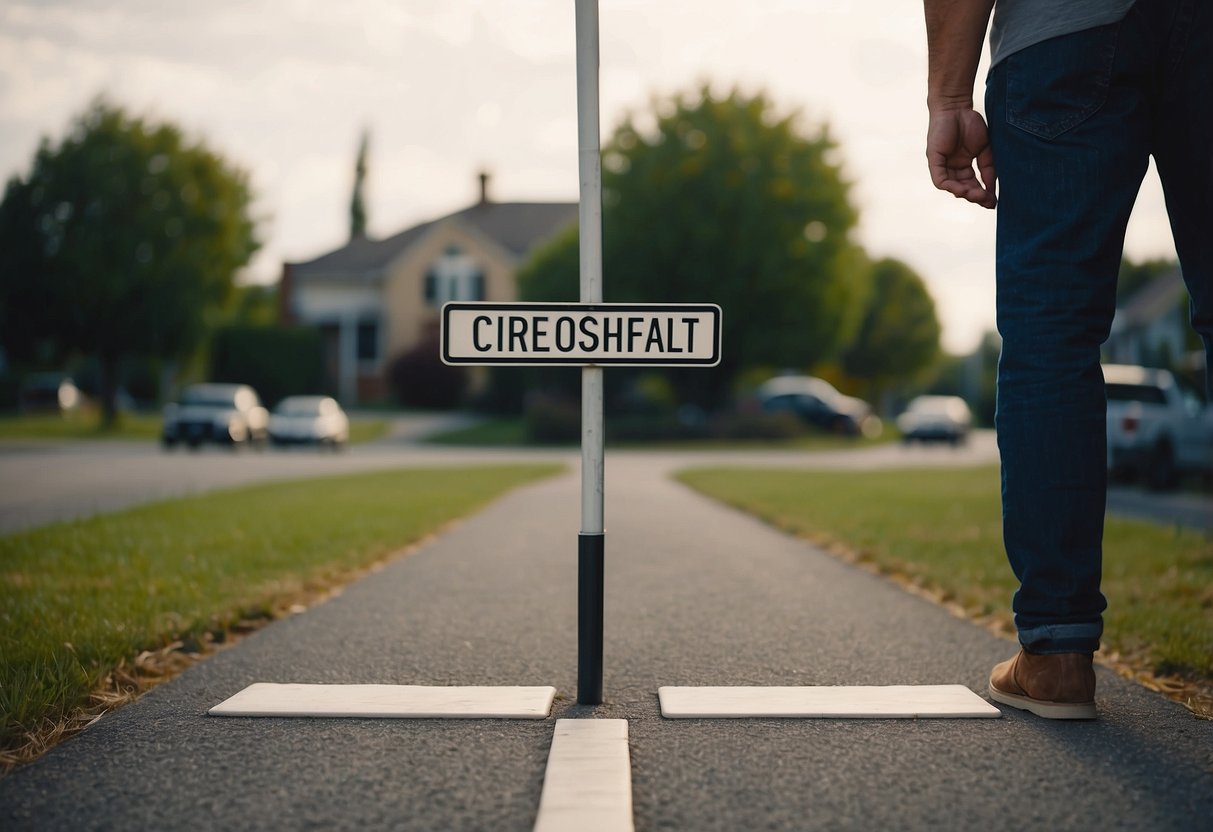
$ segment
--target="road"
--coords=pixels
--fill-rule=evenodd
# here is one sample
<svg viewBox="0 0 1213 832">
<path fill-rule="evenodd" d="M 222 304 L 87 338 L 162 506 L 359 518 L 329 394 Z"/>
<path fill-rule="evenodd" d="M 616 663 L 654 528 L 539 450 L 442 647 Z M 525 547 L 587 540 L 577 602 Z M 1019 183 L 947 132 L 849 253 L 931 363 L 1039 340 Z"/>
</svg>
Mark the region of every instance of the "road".
<svg viewBox="0 0 1213 832">
<path fill-rule="evenodd" d="M 901 588 L 690 491 L 664 475 L 679 455 L 608 454 L 605 704 L 591 708 L 576 705 L 576 527 L 579 503 L 577 466 L 564 475 L 519 489 L 317 608 L 275 623 L 97 723 L 38 762 L 0 781 L 0 827 L 10 830 L 153 829 L 271 829 L 528 830 L 535 820 L 555 718 L 627 720 L 636 830 L 736 830 L 897 829 L 1204 830 L 1213 812 L 1213 722 L 1197 722 L 1181 707 L 1102 668 L 1098 671 L 1101 718 L 1095 723 L 1050 723 L 1016 711 L 995 720 L 668 720 L 660 716 L 656 691 L 660 685 L 875 685 L 960 684 L 982 692 L 990 666 L 1013 652 L 1013 645 Z M 554 685 L 558 692 L 551 719 L 537 722 L 428 720 L 226 719 L 205 716 L 208 709 L 255 681 L 448 685 Z M 873 465 L 886 456 L 920 463 L 945 459 L 932 451 L 915 457 L 892 448 L 865 451 L 845 464 Z M 844 464 L 840 457 L 822 455 L 821 464 Z"/>
<path fill-rule="evenodd" d="M 378 442 L 355 446 L 338 455 L 303 449 L 235 453 L 219 448 L 165 453 L 152 443 L 110 442 L 42 443 L 0 442 L 0 533 L 121 509 L 136 504 L 258 482 L 295 479 L 386 468 L 546 460 L 575 464 L 580 457 L 575 449 L 471 449 L 434 447 L 417 442 L 426 435 L 453 425 L 452 417 L 418 415 L 398 419 L 390 436 Z M 643 459 L 653 471 L 700 465 L 734 464 L 848 470 L 904 467 L 994 464 L 999 456 L 993 432 L 979 430 L 965 447 L 882 445 L 855 450 L 823 451 L 608 451 L 612 457 Z M 1192 528 L 1213 529 L 1213 501 L 1208 494 L 1161 494 L 1120 486 L 1109 491 L 1109 511 L 1119 515 Z"/>
</svg>

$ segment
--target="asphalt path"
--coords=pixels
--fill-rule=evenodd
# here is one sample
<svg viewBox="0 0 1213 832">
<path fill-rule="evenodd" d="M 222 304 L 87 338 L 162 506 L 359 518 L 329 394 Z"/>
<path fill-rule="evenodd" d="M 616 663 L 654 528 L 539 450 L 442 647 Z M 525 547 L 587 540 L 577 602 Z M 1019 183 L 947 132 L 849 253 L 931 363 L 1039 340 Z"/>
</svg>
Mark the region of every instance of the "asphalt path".
<svg viewBox="0 0 1213 832">
<path fill-rule="evenodd" d="M 693 493 L 667 477 L 686 457 L 609 452 L 606 473 L 607 563 L 605 705 L 576 706 L 576 538 L 580 485 L 575 463 L 565 475 L 519 489 L 320 606 L 274 624 L 200 664 L 0 782 L 0 827 L 7 829 L 278 829 L 527 830 L 533 825 L 555 718 L 629 719 L 635 822 L 638 830 L 987 829 L 1206 829 L 1213 814 L 1213 722 L 1197 721 L 1181 706 L 1100 668 L 1099 721 L 1057 724 L 1011 710 L 998 720 L 665 720 L 659 714 L 657 690 L 661 685 L 963 684 L 981 693 L 990 667 L 1013 652 L 1015 646 L 886 581 Z M 559 690 L 551 719 L 539 722 L 469 721 L 226 719 L 205 716 L 209 708 L 254 682 L 553 685 Z M 897 449 L 875 450 L 848 465 L 871 465 Z M 916 462 L 942 465 L 943 454 L 923 453 Z M 823 454 L 822 465 L 845 462 Z"/>
</svg>

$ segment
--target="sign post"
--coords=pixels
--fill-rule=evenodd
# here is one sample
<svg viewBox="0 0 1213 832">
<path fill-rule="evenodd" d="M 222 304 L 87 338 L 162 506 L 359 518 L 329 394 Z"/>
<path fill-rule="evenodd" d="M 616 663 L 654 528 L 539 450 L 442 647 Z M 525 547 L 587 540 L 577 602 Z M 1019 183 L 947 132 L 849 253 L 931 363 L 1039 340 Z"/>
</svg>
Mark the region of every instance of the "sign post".
<svg viewBox="0 0 1213 832">
<path fill-rule="evenodd" d="M 579 156 L 580 303 L 524 303 L 450 302 L 443 306 L 441 322 L 442 361 L 455 365 L 577 365 L 582 367 L 581 516 L 578 544 L 578 704 L 600 705 L 603 695 L 603 620 L 605 563 L 603 366 L 713 366 L 720 361 L 721 309 L 713 304 L 606 304 L 602 302 L 602 218 L 598 78 L 598 0 L 576 0 L 577 69 Z"/>
<path fill-rule="evenodd" d="M 611 304 L 584 301 L 587 295 L 600 297 L 601 274 L 593 282 L 598 286 L 587 291 L 586 269 L 600 273 L 600 255 L 594 253 L 586 263 L 586 227 L 582 225 L 582 304 L 450 302 L 443 306 L 441 322 L 441 360 L 451 365 L 582 365 L 581 525 L 578 540 L 578 704 L 594 705 L 602 702 L 604 562 L 604 429 L 602 375 L 604 366 L 714 366 L 720 361 L 721 309 L 714 304 Z"/>
<path fill-rule="evenodd" d="M 578 704 L 596 705 L 602 702 L 604 554 L 604 443 L 603 370 L 597 366 L 586 366 L 582 371 L 582 431 L 581 524 L 578 542 Z M 598 0 L 576 0 L 576 41 L 579 183 L 580 294 L 581 303 L 602 303 L 602 221 L 599 104 L 599 23 Z"/>
</svg>

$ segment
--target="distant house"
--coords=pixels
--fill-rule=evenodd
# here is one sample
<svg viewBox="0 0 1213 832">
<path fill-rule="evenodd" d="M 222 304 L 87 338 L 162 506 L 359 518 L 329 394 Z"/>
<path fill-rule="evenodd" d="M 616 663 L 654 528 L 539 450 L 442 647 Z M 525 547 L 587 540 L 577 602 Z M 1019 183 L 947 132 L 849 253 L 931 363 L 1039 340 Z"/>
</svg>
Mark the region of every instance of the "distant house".
<svg viewBox="0 0 1213 832">
<path fill-rule="evenodd" d="M 1109 338 L 1103 347 L 1104 359 L 1110 363 L 1134 364 L 1157 367 L 1174 368 L 1190 364 L 1191 360 L 1187 354 L 1191 329 L 1188 318 L 1188 295 L 1179 268 L 1166 273 L 1135 291 L 1116 311 Z"/>
<path fill-rule="evenodd" d="M 441 306 L 450 300 L 481 300 L 508 302 L 517 299 L 516 272 L 535 247 L 577 222 L 577 203 L 492 202 L 488 194 L 488 175 L 481 174 L 481 199 L 474 205 L 444 217 L 420 224 L 385 239 L 355 238 L 342 247 L 305 262 L 284 264 L 280 290 L 283 320 L 318 327 L 324 336 L 330 385 L 347 405 L 379 399 L 386 395 L 385 372 L 392 359 L 424 342 L 436 332 Z"/>
</svg>

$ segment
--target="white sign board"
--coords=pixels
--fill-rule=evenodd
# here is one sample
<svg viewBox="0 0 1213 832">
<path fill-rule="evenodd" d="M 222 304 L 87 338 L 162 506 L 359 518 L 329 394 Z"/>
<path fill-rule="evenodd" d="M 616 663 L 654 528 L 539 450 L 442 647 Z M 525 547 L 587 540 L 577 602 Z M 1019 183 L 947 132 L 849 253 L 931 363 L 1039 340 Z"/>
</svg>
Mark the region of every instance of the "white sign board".
<svg viewBox="0 0 1213 832">
<path fill-rule="evenodd" d="M 441 334 L 443 362 L 457 365 L 714 366 L 720 362 L 721 309 L 713 304 L 676 305 L 626 304 L 490 303 L 452 302 L 443 305 Z"/>
</svg>

